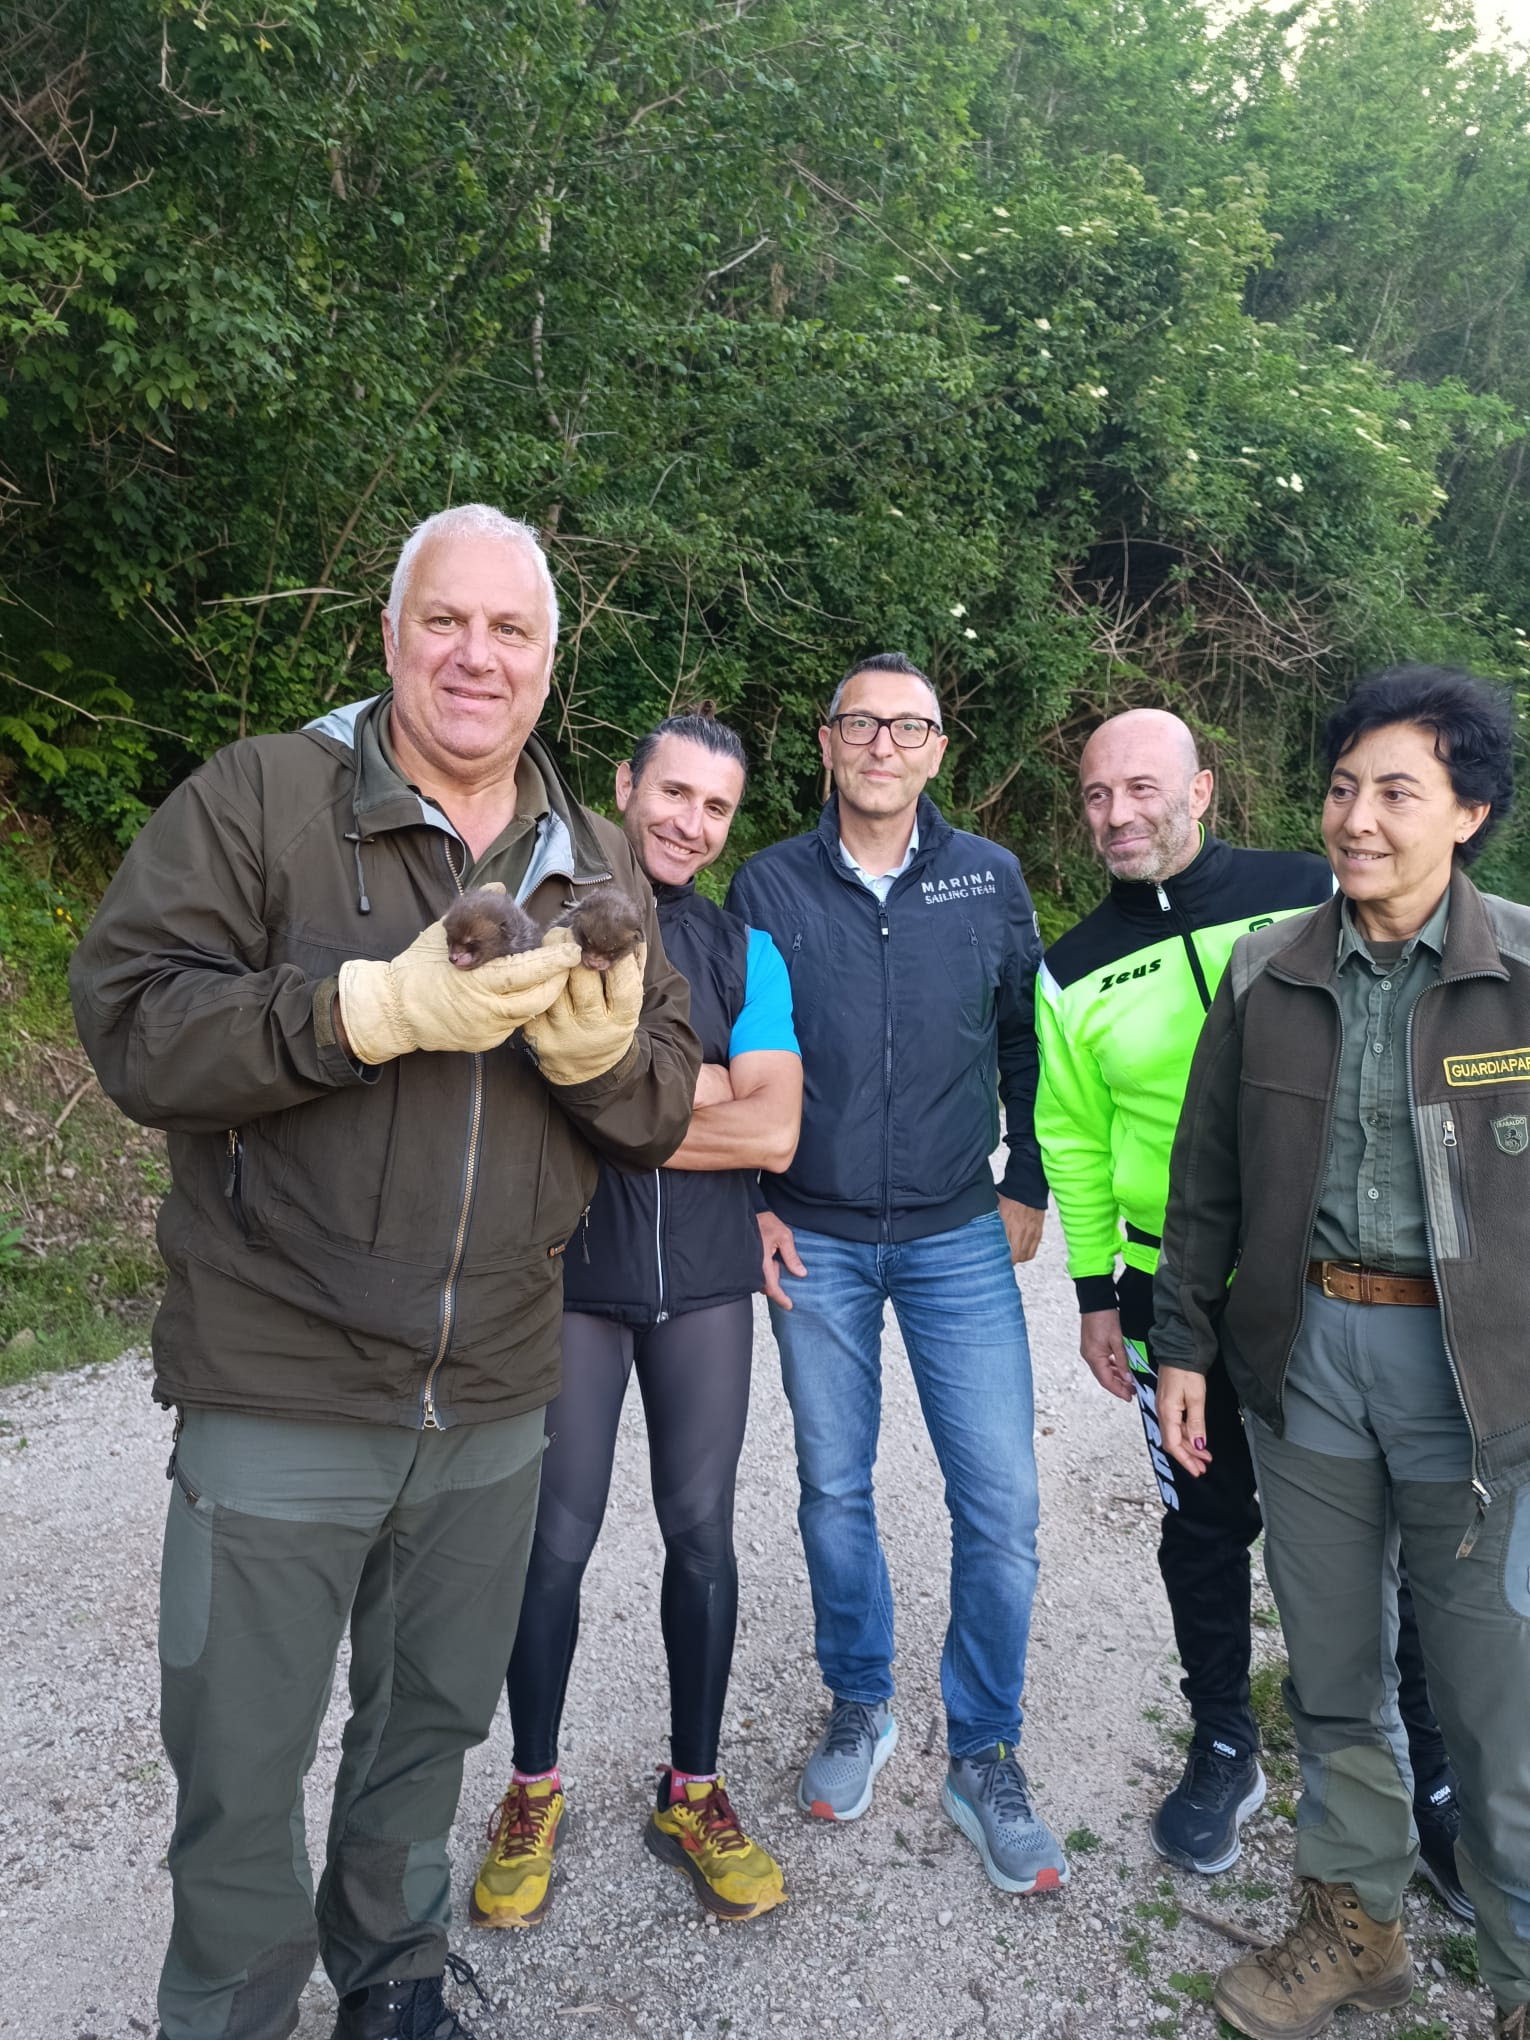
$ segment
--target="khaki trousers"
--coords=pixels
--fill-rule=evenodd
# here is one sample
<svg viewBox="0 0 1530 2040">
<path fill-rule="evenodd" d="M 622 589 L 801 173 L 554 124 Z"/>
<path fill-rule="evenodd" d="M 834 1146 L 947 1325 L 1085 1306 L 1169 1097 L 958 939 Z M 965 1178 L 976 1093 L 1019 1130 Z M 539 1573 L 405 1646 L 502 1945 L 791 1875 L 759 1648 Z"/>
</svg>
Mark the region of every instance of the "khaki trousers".
<svg viewBox="0 0 1530 2040">
<path fill-rule="evenodd" d="M 1481 1519 L 1470 1479 L 1470 1441 L 1434 1311 L 1345 1303 L 1309 1290 L 1303 1328 L 1288 1371 L 1283 1436 L 1251 1416 L 1248 1425 L 1266 1527 L 1266 1567 L 1282 1620 L 1291 1669 L 1285 1692 L 1304 1771 L 1295 1863 L 1299 1874 L 1354 1886 L 1366 1911 L 1379 1920 L 1397 1919 L 1417 1854 L 1409 1781 L 1399 1770 L 1389 1726 L 1395 1677 L 1379 1580 L 1401 1546 L 1412 1588 L 1429 1687 L 1457 1779 L 1462 1828 L 1457 1854 L 1463 1884 L 1476 1906 L 1480 1972 L 1501 2006 L 1530 2001 L 1530 1485 L 1496 1497 Z M 1465 1556 L 1460 1547 L 1474 1525 L 1475 1541 Z"/>
<path fill-rule="evenodd" d="M 317 1954 L 339 1994 L 383 1980 L 440 1974 L 450 1913 L 447 1839 L 457 1806 L 465 1752 L 488 1734 L 515 1629 L 535 1512 L 543 1441 L 542 1412 L 439 1432 L 188 1410 L 176 1449 L 161 1581 L 161 1728 L 179 1790 L 170 1852 L 175 1915 L 158 1998 L 164 2040 L 287 2040 Z M 308 1866 L 302 1796 L 348 1623 L 351 1701 L 317 1901 Z"/>
</svg>

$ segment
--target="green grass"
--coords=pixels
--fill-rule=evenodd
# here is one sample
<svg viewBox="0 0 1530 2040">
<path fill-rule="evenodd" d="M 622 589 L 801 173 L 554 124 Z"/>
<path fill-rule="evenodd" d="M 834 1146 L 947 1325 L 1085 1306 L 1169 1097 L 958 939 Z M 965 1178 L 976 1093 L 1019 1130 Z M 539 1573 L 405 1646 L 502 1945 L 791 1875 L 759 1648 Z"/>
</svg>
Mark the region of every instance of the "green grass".
<svg viewBox="0 0 1530 2040">
<path fill-rule="evenodd" d="M 1250 1699 L 1263 1743 L 1262 1761 L 1268 1779 L 1273 1786 L 1295 1786 L 1299 1776 L 1293 1733 L 1282 1695 L 1282 1683 L 1288 1671 L 1287 1661 L 1282 1657 L 1253 1669 L 1250 1682 Z"/>
<path fill-rule="evenodd" d="M 0 1388 L 31 1377 L 107 1360 L 145 1337 L 163 1273 L 158 1257 L 147 1245 L 95 1240 L 40 1261 L 28 1256 L 5 1266 L 0 1278 Z"/>
<path fill-rule="evenodd" d="M 1102 1838 L 1085 1825 L 1070 1831 L 1065 1839 L 1065 1850 L 1072 1854 L 1086 1854 L 1095 1850 L 1102 1846 Z"/>
</svg>

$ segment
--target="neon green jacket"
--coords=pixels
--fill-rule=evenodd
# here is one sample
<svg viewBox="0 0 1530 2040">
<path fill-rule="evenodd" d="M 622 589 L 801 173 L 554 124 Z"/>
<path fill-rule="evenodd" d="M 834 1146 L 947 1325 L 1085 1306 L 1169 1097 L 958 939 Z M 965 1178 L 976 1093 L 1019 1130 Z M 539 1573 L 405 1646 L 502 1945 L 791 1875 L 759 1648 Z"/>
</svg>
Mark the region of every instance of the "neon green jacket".
<svg viewBox="0 0 1530 2040">
<path fill-rule="evenodd" d="M 1047 951 L 1037 982 L 1037 1029 L 1041 1066 L 1035 1121 L 1048 1180 L 1058 1205 L 1081 1311 L 1115 1308 L 1114 1273 L 1117 1257 L 1151 1274 L 1156 1266 L 1168 1188 L 1170 1154 L 1194 1050 L 1206 1011 L 1239 936 L 1328 900 L 1334 886 L 1326 861 L 1304 853 L 1240 850 L 1207 833 L 1193 863 L 1161 884 L 1113 881 L 1106 899 Z"/>
</svg>

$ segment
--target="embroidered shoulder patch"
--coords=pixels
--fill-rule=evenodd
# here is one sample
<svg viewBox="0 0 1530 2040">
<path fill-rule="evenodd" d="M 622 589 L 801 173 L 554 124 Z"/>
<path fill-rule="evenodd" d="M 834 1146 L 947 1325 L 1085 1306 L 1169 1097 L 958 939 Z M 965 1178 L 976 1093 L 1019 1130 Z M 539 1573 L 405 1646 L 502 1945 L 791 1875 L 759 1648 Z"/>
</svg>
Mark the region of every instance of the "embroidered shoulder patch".
<svg viewBox="0 0 1530 2040">
<path fill-rule="evenodd" d="M 1501 1151 L 1509 1155 L 1521 1154 L 1530 1146 L 1530 1118 L 1524 1115 L 1506 1115 L 1492 1120 L 1491 1125 L 1495 1141 Z"/>
<path fill-rule="evenodd" d="M 1530 1082 L 1530 1047 L 1445 1057 L 1442 1062 L 1447 1085 L 1455 1088 L 1483 1086 L 1505 1082 Z"/>
</svg>

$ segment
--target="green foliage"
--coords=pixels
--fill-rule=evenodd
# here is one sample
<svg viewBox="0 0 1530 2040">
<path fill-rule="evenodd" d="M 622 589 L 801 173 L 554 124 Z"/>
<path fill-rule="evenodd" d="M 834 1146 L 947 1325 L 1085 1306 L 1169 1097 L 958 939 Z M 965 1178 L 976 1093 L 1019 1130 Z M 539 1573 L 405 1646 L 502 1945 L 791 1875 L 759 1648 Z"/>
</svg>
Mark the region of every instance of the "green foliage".
<svg viewBox="0 0 1530 2040">
<path fill-rule="evenodd" d="M 1462 1931 L 1445 1934 L 1441 1944 L 1440 1959 L 1446 1969 L 1463 1983 L 1475 1986 L 1481 1982 L 1475 1932 Z"/>
<path fill-rule="evenodd" d="M 1174 1972 L 1167 1979 L 1171 1988 L 1197 2002 L 1210 2004 L 1215 1986 L 1215 1978 L 1210 1972 L 1199 1970 L 1194 1972 Z"/>
<path fill-rule="evenodd" d="M 0 1028 L 0 1073 L 4 1070 L 24 1037 L 50 1041 L 72 1032 L 66 975 L 83 909 L 73 894 L 36 869 L 28 839 L 17 829 L 0 835 L 0 991 L 5 1007 L 5 1025 Z"/>
<path fill-rule="evenodd" d="M 1314 725 L 1357 667 L 1404 655 L 1460 659 L 1525 680 L 1523 433 L 1530 402 L 1530 307 L 1518 245 L 1530 176 L 1524 67 L 1470 46 L 1464 20 L 1410 0 L 1309 10 L 1299 46 L 1262 10 L 1217 26 L 1198 1 L 776 0 L 764 9 L 634 0 L 613 8 L 478 0 L 295 0 L 276 22 L 244 0 L 68 0 L 24 18 L 11 2 L 0 84 L 30 122 L 0 149 L 0 332 L 5 344 L 0 746 L 21 797 L 67 829 L 74 857 L 107 865 L 165 789 L 221 742 L 297 722 L 380 684 L 375 614 L 402 533 L 442 502 L 484 497 L 530 517 L 547 533 L 567 616 L 548 730 L 588 797 L 603 801 L 631 735 L 678 704 L 706 696 L 743 728 L 756 768 L 735 854 L 804 824 L 821 791 L 813 727 L 838 672 L 867 649 L 904 646 L 937 676 L 953 738 L 941 788 L 949 809 L 1021 849 L 1053 934 L 1099 886 L 1073 815 L 1079 733 L 1100 711 L 1161 699 L 1192 719 L 1220 768 L 1220 826 L 1271 843 L 1312 841 Z M 1530 843 L 1496 850 L 1491 882 L 1530 890 Z"/>
</svg>

